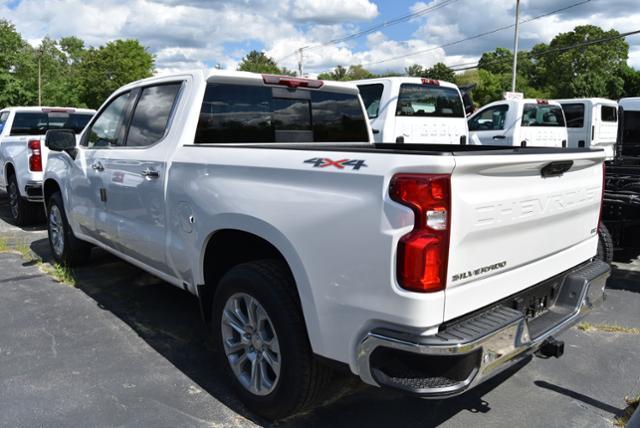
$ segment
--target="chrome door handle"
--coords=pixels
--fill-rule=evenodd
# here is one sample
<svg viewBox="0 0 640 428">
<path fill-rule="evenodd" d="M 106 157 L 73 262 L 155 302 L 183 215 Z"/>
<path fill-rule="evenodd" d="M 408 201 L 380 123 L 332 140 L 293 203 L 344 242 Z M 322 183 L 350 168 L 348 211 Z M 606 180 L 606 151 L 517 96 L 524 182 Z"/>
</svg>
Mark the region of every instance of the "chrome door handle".
<svg viewBox="0 0 640 428">
<path fill-rule="evenodd" d="M 154 179 L 159 178 L 159 173 L 158 171 L 148 168 L 143 171 L 142 170 L 142 174 L 145 178 Z"/>
<path fill-rule="evenodd" d="M 104 171 L 104 168 L 101 162 L 96 162 L 92 164 L 91 167 L 94 170 L 100 172 Z"/>
</svg>

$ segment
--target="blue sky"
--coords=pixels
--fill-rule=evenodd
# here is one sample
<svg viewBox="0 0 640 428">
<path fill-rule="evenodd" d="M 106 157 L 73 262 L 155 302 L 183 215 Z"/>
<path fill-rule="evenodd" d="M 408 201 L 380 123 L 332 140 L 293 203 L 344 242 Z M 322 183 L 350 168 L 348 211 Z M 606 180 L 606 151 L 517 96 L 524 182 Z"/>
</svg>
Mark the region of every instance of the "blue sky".
<svg viewBox="0 0 640 428">
<path fill-rule="evenodd" d="M 427 67 L 439 61 L 454 65 L 476 61 L 482 53 L 500 46 L 512 48 L 513 31 L 509 29 L 445 48 L 438 47 L 496 28 L 514 24 L 514 0 L 261 0 L 0 0 L 0 17 L 11 20 L 30 43 L 37 45 L 43 37 L 57 38 L 74 35 L 95 46 L 117 38 L 137 38 L 155 54 L 159 73 L 164 73 L 189 68 L 208 68 L 218 65 L 224 68 L 235 68 L 242 56 L 252 49 L 262 50 L 290 69 L 296 68 L 296 56 L 290 54 L 301 46 L 317 46 L 329 40 L 339 38 L 413 12 L 435 8 L 418 18 L 393 25 L 343 43 L 305 50 L 305 71 L 311 74 L 329 70 L 338 65 L 361 64 L 374 71 L 401 71 L 413 62 Z M 622 32 L 640 29 L 640 0 L 521 0 L 521 19 L 528 19 L 557 9 L 581 3 L 562 12 L 523 24 L 520 42 L 523 48 L 529 48 L 536 43 L 550 41 L 557 33 L 569 31 L 577 25 L 593 23 L 607 30 L 613 28 Z M 629 64 L 640 69 L 640 35 L 626 39 L 631 46 Z"/>
</svg>

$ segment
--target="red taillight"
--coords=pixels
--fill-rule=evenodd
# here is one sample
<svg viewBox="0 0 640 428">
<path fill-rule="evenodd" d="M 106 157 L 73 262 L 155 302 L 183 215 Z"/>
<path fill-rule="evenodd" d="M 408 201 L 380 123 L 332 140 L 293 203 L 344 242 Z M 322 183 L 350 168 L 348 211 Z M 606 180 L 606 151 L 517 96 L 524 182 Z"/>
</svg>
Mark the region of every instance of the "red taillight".
<svg viewBox="0 0 640 428">
<path fill-rule="evenodd" d="M 421 81 L 423 85 L 429 85 L 440 86 L 440 82 L 439 81 L 434 79 L 422 78 Z"/>
<path fill-rule="evenodd" d="M 411 174 L 397 174 L 392 178 L 389 191 L 391 199 L 412 209 L 415 216 L 414 230 L 401 238 L 398 245 L 397 266 L 397 278 L 400 285 L 406 289 L 419 292 L 434 292 L 443 290 L 446 284 L 450 231 L 451 203 L 449 175 Z"/>
<path fill-rule="evenodd" d="M 321 80 L 304 79 L 285 76 L 269 75 L 263 74 L 262 76 L 265 84 L 278 85 L 286 86 L 290 88 L 296 88 L 300 87 L 317 89 L 323 86 L 324 82 Z"/>
<path fill-rule="evenodd" d="M 537 104 L 543 105 L 547 105 L 549 104 L 548 100 L 540 99 L 538 99 L 536 100 Z"/>
<path fill-rule="evenodd" d="M 31 152 L 29 159 L 29 170 L 36 172 L 40 172 L 44 169 L 42 167 L 41 144 L 40 140 L 30 140 L 28 143 L 28 147 Z"/>
</svg>

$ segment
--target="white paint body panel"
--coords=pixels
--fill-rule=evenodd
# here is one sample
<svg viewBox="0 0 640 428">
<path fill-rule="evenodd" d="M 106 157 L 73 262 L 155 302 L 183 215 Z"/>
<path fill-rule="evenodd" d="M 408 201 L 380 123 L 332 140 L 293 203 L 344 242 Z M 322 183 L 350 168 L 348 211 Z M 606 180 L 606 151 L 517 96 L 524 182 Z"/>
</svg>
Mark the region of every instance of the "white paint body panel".
<svg viewBox="0 0 640 428">
<path fill-rule="evenodd" d="M 422 84 L 422 79 L 414 77 L 390 77 L 354 81 L 348 82 L 357 85 L 365 85 L 380 84 L 384 86 L 377 117 L 370 119 L 371 127 L 378 132 L 374 132 L 374 142 L 379 143 L 395 143 L 398 137 L 403 137 L 405 144 L 460 144 L 460 138 L 463 136 L 468 139 L 468 131 L 466 117 L 455 118 L 441 117 L 408 117 L 396 116 L 396 111 L 401 84 L 411 84 L 418 85 Z M 440 81 L 440 86 L 454 89 L 459 93 L 461 105 L 464 105 L 458 87 L 452 83 Z"/>
<path fill-rule="evenodd" d="M 98 245 L 164 279 L 197 295 L 196 285 L 204 283 L 203 259 L 206 246 L 221 229 L 238 229 L 266 239 L 280 251 L 291 268 L 299 293 L 311 345 L 316 354 L 348 363 L 355 374 L 356 348 L 363 335 L 373 327 L 396 326 L 417 333 L 433 333 L 444 320 L 472 311 L 593 257 L 597 238 L 591 232 L 598 218 L 599 197 L 569 208 L 519 218 L 477 227 L 477 207 L 536 197 L 542 199 L 587 188 L 600 193 L 602 184 L 601 153 L 457 156 L 371 152 L 330 152 L 317 147 L 304 150 L 216 145 L 192 145 L 206 85 L 206 76 L 198 72 L 178 76 L 187 83 L 167 136 L 148 155 L 144 149 L 101 150 L 104 162 L 144 162 L 150 159 L 164 159 L 166 167 L 161 177 L 162 192 L 152 194 L 150 204 L 158 203 L 158 227 L 134 227 L 139 216 L 131 214 L 125 226 L 119 213 L 129 199 L 146 198 L 144 180 L 136 179 L 133 168 L 125 181 L 128 187 L 120 202 L 123 207 L 105 208 L 91 191 L 90 150 L 80 147 L 75 162 L 65 153 L 51 153 L 44 180 L 57 180 L 62 190 L 65 206 L 73 208 L 69 219 L 75 235 Z M 428 294 L 409 292 L 397 285 L 395 267 L 397 241 L 414 227 L 413 211 L 390 200 L 387 188 L 393 175 L 400 172 L 452 174 L 452 240 L 448 274 L 505 259 L 509 268 L 473 281 L 455 284 L 450 280 L 446 291 Z M 368 166 L 359 170 L 314 168 L 303 161 L 317 157 L 363 159 Z M 541 180 L 538 167 L 552 160 L 574 160 L 578 167 L 561 177 Z M 242 73 L 213 75 L 215 81 L 245 82 L 260 77 Z M 146 250 L 143 241 L 156 243 L 164 252 Z M 328 82 L 330 89 L 356 92 L 350 85 L 334 86 Z M 177 77 L 167 76 L 143 82 L 166 82 Z M 100 232 L 100 224 L 111 225 L 107 232 Z M 125 250 L 138 246 L 137 254 Z"/>
<path fill-rule="evenodd" d="M 508 108 L 503 130 L 469 130 L 470 144 L 479 145 L 499 145 L 520 147 L 524 141 L 527 147 L 562 147 L 562 142 L 568 140 L 567 127 L 531 126 L 522 126 L 522 117 L 525 104 L 536 104 L 538 100 L 532 99 L 523 99 L 519 100 L 504 100 L 498 101 L 485 105 L 468 118 L 468 122 L 481 115 L 488 109 L 497 106 L 505 106 Z M 547 103 L 561 107 L 558 103 L 550 101 Z"/>
<path fill-rule="evenodd" d="M 599 98 L 585 98 L 583 99 L 564 99 L 554 100 L 562 105 L 569 104 L 581 104 L 584 108 L 584 119 L 582 127 L 568 127 L 568 143 L 567 147 L 591 147 L 604 149 L 607 160 L 612 160 L 615 156 L 615 148 L 618 132 L 618 121 L 602 121 L 602 107 L 606 106 L 615 108 L 617 117 L 618 104 L 616 101 Z"/>
</svg>

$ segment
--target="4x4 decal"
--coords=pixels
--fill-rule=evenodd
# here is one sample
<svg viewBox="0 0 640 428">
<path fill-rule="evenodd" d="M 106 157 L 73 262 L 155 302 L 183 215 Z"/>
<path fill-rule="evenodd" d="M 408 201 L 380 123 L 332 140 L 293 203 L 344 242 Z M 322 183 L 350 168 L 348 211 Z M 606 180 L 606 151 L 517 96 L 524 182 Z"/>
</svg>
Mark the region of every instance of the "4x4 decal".
<svg viewBox="0 0 640 428">
<path fill-rule="evenodd" d="M 327 158 L 312 158 L 304 161 L 306 163 L 313 164 L 313 167 L 318 168 L 334 167 L 338 169 L 343 169 L 346 167 L 350 167 L 354 170 L 359 170 L 360 168 L 367 167 L 365 160 L 354 160 L 348 159 L 334 160 Z"/>
</svg>

